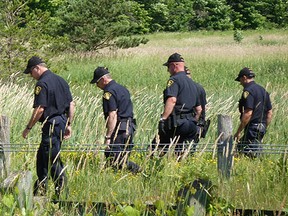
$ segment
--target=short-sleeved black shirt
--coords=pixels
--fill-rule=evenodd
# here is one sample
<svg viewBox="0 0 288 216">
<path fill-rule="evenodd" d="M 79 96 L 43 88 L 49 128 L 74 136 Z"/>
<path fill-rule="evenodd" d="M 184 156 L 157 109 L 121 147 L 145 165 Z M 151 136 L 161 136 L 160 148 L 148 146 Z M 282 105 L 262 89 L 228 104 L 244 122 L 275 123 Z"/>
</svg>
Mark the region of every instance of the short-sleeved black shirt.
<svg viewBox="0 0 288 216">
<path fill-rule="evenodd" d="M 242 116 L 243 113 L 245 109 L 252 109 L 253 113 L 251 118 L 250 123 L 266 123 L 267 113 L 268 111 L 272 109 L 272 107 L 270 97 L 267 91 L 261 86 L 252 81 L 246 85 L 245 86 L 243 90 L 242 96 L 239 102 L 239 110 Z"/>
<path fill-rule="evenodd" d="M 164 95 L 164 103 L 165 103 L 168 97 L 176 97 L 177 99 L 176 104 L 174 108 L 175 112 L 175 114 L 186 113 L 193 113 L 193 108 L 200 105 L 200 101 L 198 95 L 197 87 L 194 81 L 189 78 L 183 70 L 183 72 L 179 72 L 169 78 L 166 88 L 163 93 Z"/>
<path fill-rule="evenodd" d="M 36 84 L 34 94 L 35 97 L 34 100 L 33 108 L 40 106 L 44 106 L 44 113 L 39 121 L 42 122 L 47 118 L 66 113 L 69 111 L 70 103 L 72 101 L 72 97 L 68 83 L 61 77 L 53 73 L 49 69 L 42 74 L 42 75 Z"/>
<path fill-rule="evenodd" d="M 106 119 L 111 111 L 116 111 L 117 109 L 117 115 L 118 119 L 129 118 L 133 118 L 133 107 L 129 91 L 123 86 L 117 83 L 115 83 L 117 82 L 113 80 L 109 82 L 107 86 L 105 86 L 103 94 L 103 110 L 105 118 Z"/>
</svg>

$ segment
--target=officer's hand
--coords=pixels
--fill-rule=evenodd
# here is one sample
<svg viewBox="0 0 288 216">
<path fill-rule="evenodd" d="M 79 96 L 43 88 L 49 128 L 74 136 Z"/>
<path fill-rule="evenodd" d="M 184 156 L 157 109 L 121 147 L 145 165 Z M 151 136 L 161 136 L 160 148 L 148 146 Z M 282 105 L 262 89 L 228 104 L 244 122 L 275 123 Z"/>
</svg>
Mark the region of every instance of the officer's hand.
<svg viewBox="0 0 288 216">
<path fill-rule="evenodd" d="M 105 144 L 108 145 L 111 143 L 111 138 L 107 139 L 105 139 Z"/>
<path fill-rule="evenodd" d="M 240 133 L 235 133 L 233 139 L 234 137 L 234 141 L 239 142 L 240 138 Z"/>
<path fill-rule="evenodd" d="M 70 125 L 66 127 L 64 135 L 64 139 L 69 139 L 70 138 L 72 134 L 72 130 Z"/>
<path fill-rule="evenodd" d="M 30 131 L 30 129 L 25 128 L 25 129 L 22 133 L 22 137 L 26 139 L 28 135 L 28 134 Z"/>
<path fill-rule="evenodd" d="M 159 122 L 158 127 L 159 133 L 161 133 L 166 134 L 165 127 L 165 122 L 166 120 L 161 118 Z"/>
</svg>

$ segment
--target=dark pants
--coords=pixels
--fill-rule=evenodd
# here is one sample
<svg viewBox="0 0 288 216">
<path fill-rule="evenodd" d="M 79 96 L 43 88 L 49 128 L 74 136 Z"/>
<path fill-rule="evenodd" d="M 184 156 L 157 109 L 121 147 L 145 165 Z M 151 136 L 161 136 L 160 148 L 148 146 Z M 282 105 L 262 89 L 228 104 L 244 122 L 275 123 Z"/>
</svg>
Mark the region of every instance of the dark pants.
<svg viewBox="0 0 288 216">
<path fill-rule="evenodd" d="M 262 123 L 256 123 L 258 124 L 251 123 L 247 125 L 244 131 L 244 135 L 240 140 L 240 141 L 237 146 L 238 152 L 250 157 L 257 157 L 261 154 L 262 150 L 262 148 L 261 144 L 264 136 L 266 132 L 266 125 Z"/>
<path fill-rule="evenodd" d="M 175 143 L 175 151 L 177 154 L 181 154 L 190 147 L 190 152 L 192 153 L 196 151 L 196 143 L 192 143 L 192 146 L 190 146 L 192 141 L 194 142 L 197 136 L 197 128 L 193 118 L 188 118 L 184 117 L 186 118 L 178 118 L 174 128 L 174 123 L 170 120 L 169 119 L 165 121 L 165 132 L 164 132 L 160 130 L 158 131 L 159 139 L 159 144 L 155 144 L 157 143 L 156 138 L 153 139 L 152 144 L 152 150 L 154 150 L 158 145 L 158 149 L 162 152 L 162 155 L 166 153 L 171 145 Z"/>
<path fill-rule="evenodd" d="M 128 159 L 130 152 L 133 148 L 134 146 L 133 142 L 133 138 L 135 130 L 135 125 L 132 123 L 123 122 L 119 123 L 121 124 L 118 131 L 114 132 L 111 137 L 111 144 L 109 145 L 110 149 L 106 149 L 105 152 L 105 156 L 108 160 L 108 164 L 111 165 L 116 168 L 121 169 L 122 169 L 124 164 L 126 164 L 128 170 L 129 170 L 133 173 L 137 173 L 140 171 L 140 167 L 132 161 L 128 161 Z M 129 124 L 128 128 L 127 124 Z"/>
<path fill-rule="evenodd" d="M 38 180 L 35 182 L 34 189 L 34 194 L 35 196 L 39 188 L 41 188 L 43 193 L 45 193 L 47 188 L 48 182 L 48 175 L 49 173 L 54 182 L 56 195 L 58 195 L 63 188 L 65 184 L 66 178 L 65 173 L 63 169 L 63 164 L 60 158 L 60 150 L 63 137 L 65 131 L 65 127 L 67 119 L 64 115 L 62 116 L 57 116 L 47 121 L 44 125 L 42 129 L 42 140 L 39 148 L 37 154 L 37 159 L 36 164 Z"/>
</svg>

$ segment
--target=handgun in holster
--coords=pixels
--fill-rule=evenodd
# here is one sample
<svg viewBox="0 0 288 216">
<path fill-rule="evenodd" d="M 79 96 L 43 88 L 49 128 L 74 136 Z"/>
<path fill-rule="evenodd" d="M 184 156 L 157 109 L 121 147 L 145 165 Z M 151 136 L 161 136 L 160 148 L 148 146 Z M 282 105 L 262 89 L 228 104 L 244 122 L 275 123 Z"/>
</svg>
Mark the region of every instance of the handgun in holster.
<svg viewBox="0 0 288 216">
<path fill-rule="evenodd" d="M 204 120 L 203 128 L 203 132 L 202 130 L 201 137 L 204 138 L 205 138 L 209 128 L 210 124 L 210 119 L 209 119 L 205 121 Z"/>
<path fill-rule="evenodd" d="M 168 119 L 168 124 L 169 130 L 173 129 L 177 127 L 177 117 L 174 110 L 173 111 L 170 115 Z"/>
</svg>

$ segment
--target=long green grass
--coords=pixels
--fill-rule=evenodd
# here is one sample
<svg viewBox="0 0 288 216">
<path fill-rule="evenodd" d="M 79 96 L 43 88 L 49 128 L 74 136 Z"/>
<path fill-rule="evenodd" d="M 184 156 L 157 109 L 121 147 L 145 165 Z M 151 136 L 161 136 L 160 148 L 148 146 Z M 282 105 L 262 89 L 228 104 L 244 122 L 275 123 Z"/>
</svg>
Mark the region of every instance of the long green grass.
<svg viewBox="0 0 288 216">
<path fill-rule="evenodd" d="M 187 66 L 191 69 L 193 79 L 203 85 L 207 91 L 208 105 L 207 115 L 212 121 L 209 132 L 206 138 L 200 141 L 199 146 L 212 145 L 217 141 L 217 115 L 222 114 L 231 115 L 235 131 L 239 121 L 237 103 L 241 95 L 242 87 L 234 80 L 241 68 L 245 66 L 251 67 L 256 74 L 256 82 L 262 85 L 270 92 L 273 105 L 273 120 L 264 139 L 264 143 L 275 144 L 288 144 L 288 114 L 288 36 L 287 31 L 256 31 L 243 32 L 244 40 L 240 43 L 236 43 L 233 39 L 233 32 L 162 33 L 147 36 L 150 41 L 146 44 L 139 47 L 116 51 L 110 50 L 103 50 L 99 53 L 87 53 L 67 54 L 49 61 L 50 68 L 69 81 L 76 105 L 75 119 L 72 126 L 73 130 L 73 137 L 62 145 L 69 146 L 80 146 L 86 144 L 102 144 L 104 140 L 105 124 L 102 112 L 102 91 L 89 83 L 92 78 L 94 69 L 100 65 L 107 66 L 111 72 L 114 79 L 128 88 L 132 97 L 138 127 L 134 142 L 139 148 L 146 148 L 157 133 L 157 124 L 163 108 L 162 92 L 165 87 L 168 77 L 167 68 L 162 66 L 172 52 L 178 52 L 182 54 Z M 94 202 L 92 201 L 115 203 L 154 203 L 160 200 L 167 204 L 175 204 L 177 191 L 186 184 L 197 178 L 203 178 L 211 180 L 213 184 L 211 199 L 214 214 L 226 214 L 222 210 L 226 202 L 238 208 L 272 209 L 277 210 L 288 207 L 284 200 L 288 194 L 287 179 L 287 168 L 280 155 L 269 155 L 260 160 L 250 160 L 243 158 L 235 159 L 232 176 L 229 181 L 220 181 L 217 171 L 216 157 L 211 153 L 199 153 L 180 162 L 172 157 L 165 157 L 161 160 L 147 158 L 147 153 L 133 152 L 130 159 L 140 164 L 144 171 L 145 176 L 141 174 L 134 176 L 125 170 L 117 172 L 103 167 L 105 160 L 101 150 L 88 153 L 82 152 L 63 152 L 62 156 L 67 167 L 70 195 L 68 200 Z M 35 82 L 24 76 L 12 83 L 1 82 L 0 91 L 0 114 L 9 116 L 11 123 L 11 143 L 26 143 L 32 145 L 40 142 L 40 124 L 33 128 L 27 140 L 22 139 L 21 135 L 31 115 L 33 99 L 33 86 Z M 30 153 L 14 153 L 11 170 L 26 169 L 33 171 L 35 177 L 35 152 Z M 64 64 L 68 67 L 66 71 L 56 71 Z M 63 214 L 68 213 L 63 209 L 59 211 Z M 50 197 L 54 193 L 51 186 Z"/>
</svg>

